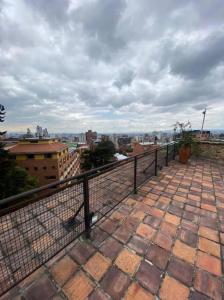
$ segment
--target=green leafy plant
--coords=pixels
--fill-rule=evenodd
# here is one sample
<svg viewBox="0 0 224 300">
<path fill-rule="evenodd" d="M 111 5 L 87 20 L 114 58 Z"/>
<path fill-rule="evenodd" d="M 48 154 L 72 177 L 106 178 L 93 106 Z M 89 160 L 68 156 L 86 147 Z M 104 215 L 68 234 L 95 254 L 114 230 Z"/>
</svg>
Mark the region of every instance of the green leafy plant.
<svg viewBox="0 0 224 300">
<path fill-rule="evenodd" d="M 178 148 L 180 149 L 184 147 L 190 147 L 193 154 L 198 155 L 199 155 L 200 151 L 200 148 L 198 143 L 196 139 L 193 135 L 191 129 L 191 124 L 188 120 L 187 122 L 177 122 L 174 125 L 175 138 L 178 143 Z"/>
</svg>

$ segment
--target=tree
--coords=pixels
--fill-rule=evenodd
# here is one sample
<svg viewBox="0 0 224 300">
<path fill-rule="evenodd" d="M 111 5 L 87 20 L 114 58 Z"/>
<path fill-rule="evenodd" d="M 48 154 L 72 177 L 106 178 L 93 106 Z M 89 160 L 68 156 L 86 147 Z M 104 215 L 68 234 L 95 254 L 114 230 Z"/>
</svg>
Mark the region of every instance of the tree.
<svg viewBox="0 0 224 300">
<path fill-rule="evenodd" d="M 103 140 L 97 145 L 95 149 L 91 150 L 85 150 L 81 156 L 81 168 L 85 170 L 90 170 L 90 169 L 102 166 L 112 161 L 114 157 L 115 149 L 114 143 L 108 140 Z"/>
<path fill-rule="evenodd" d="M 25 170 L 17 166 L 14 160 L 10 159 L 10 157 L 8 153 L 4 148 L 4 144 L 0 142 L 0 199 L 1 199 L 14 195 L 24 192 L 37 186 L 37 180 L 35 177 L 29 176 Z"/>
<path fill-rule="evenodd" d="M 29 176 L 25 170 L 17 166 L 15 161 L 11 160 L 9 153 L 4 148 L 4 144 L 0 141 L 0 199 L 1 199 L 24 192 L 37 186 L 37 178 Z M 0 104 L 0 118 L 1 122 L 4 122 L 5 110 L 4 106 Z M 2 135 L 6 132 L 0 132 L 0 135 Z"/>
</svg>

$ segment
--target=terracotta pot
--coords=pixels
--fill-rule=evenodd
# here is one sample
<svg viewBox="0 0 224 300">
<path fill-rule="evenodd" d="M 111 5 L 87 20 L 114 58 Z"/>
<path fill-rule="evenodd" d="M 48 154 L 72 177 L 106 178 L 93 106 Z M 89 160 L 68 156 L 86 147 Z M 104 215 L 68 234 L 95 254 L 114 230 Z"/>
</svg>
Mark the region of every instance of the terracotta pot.
<svg viewBox="0 0 224 300">
<path fill-rule="evenodd" d="M 189 158 L 191 154 L 191 147 L 189 146 L 184 146 L 180 148 L 179 153 L 179 161 L 184 164 L 186 164 L 187 163 Z"/>
</svg>

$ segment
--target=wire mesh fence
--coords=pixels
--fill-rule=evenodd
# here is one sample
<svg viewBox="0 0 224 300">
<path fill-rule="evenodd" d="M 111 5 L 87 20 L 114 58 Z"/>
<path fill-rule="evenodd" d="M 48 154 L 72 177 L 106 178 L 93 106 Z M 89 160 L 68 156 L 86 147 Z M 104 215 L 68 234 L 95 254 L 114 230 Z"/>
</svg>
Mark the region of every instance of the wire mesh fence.
<svg viewBox="0 0 224 300">
<path fill-rule="evenodd" d="M 156 171 L 157 167 L 161 168 L 167 164 L 174 156 L 174 145 L 170 145 L 167 147 L 159 148 L 157 151 L 153 151 L 136 156 L 123 161 L 99 168 L 78 176 L 61 181 L 52 185 L 41 188 L 7 199 L 3 199 L 4 207 L 0 204 L 0 295 L 15 285 L 51 258 L 85 231 L 87 232 L 91 224 L 93 214 L 99 220 L 131 193 L 153 175 L 156 175 Z M 52 187 L 57 189 L 52 194 Z"/>
</svg>

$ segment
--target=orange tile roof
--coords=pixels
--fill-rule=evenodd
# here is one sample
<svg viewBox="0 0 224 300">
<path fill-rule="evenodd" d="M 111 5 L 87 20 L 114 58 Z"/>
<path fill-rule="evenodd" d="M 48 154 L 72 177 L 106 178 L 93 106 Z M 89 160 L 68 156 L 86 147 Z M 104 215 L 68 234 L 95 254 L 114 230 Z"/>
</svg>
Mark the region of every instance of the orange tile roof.
<svg viewBox="0 0 224 300">
<path fill-rule="evenodd" d="M 61 151 L 67 148 L 68 146 L 62 143 L 56 142 L 55 143 L 49 144 L 18 144 L 13 147 L 9 149 L 9 153 L 14 154 L 29 154 L 45 153 L 53 153 Z"/>
</svg>

